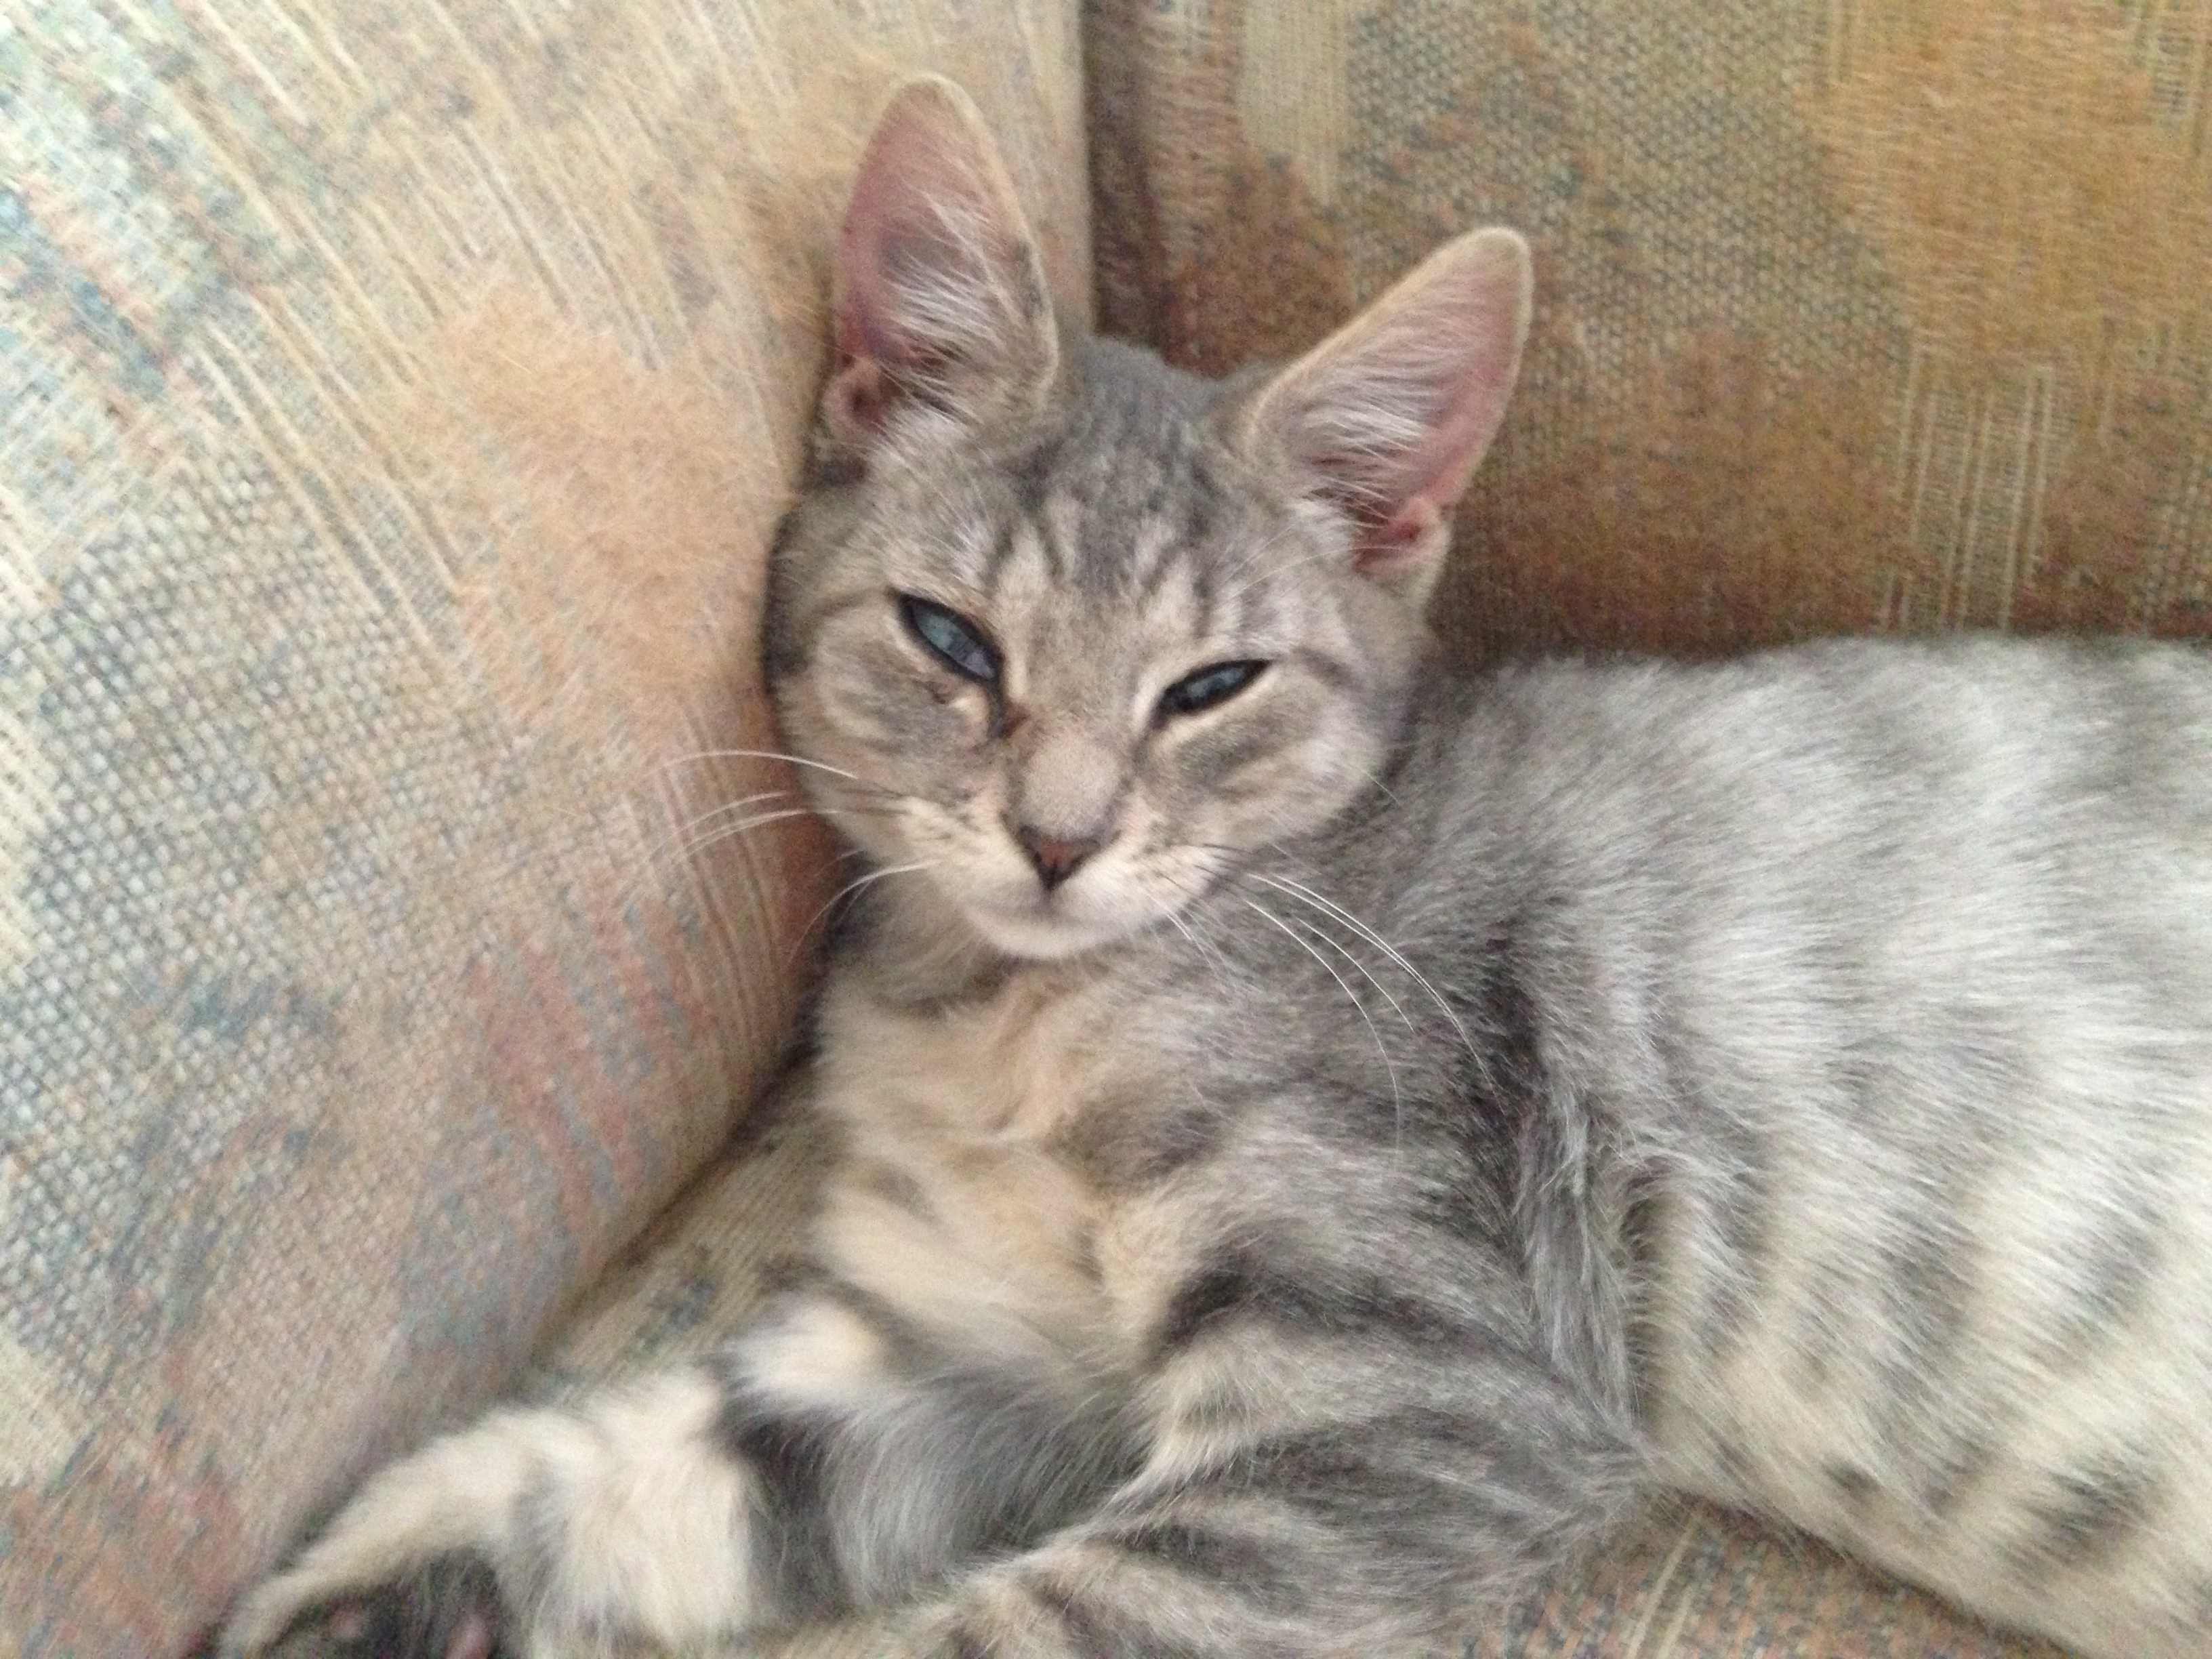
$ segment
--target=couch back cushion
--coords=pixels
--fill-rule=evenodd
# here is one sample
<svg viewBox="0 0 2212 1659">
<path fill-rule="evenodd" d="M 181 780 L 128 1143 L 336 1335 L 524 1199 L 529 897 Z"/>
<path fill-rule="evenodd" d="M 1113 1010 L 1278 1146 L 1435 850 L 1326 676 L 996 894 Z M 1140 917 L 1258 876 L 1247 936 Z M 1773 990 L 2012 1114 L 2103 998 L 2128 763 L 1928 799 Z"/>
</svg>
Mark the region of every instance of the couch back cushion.
<svg viewBox="0 0 2212 1659">
<path fill-rule="evenodd" d="M 1830 631 L 1981 626 L 2201 633 L 2212 626 L 2212 0 L 2096 5 L 2075 0 L 1855 0 L 1808 7 L 1748 0 L 1658 6 L 1632 0 L 1097 0 L 1088 9 L 1101 301 L 1106 322 L 1203 367 L 1300 348 L 1455 230 L 1499 220 L 1529 232 L 1538 253 L 1537 319 L 1519 395 L 1470 498 L 1440 620 L 1463 651 L 1486 657 L 1547 647 L 1722 649 Z"/>
</svg>

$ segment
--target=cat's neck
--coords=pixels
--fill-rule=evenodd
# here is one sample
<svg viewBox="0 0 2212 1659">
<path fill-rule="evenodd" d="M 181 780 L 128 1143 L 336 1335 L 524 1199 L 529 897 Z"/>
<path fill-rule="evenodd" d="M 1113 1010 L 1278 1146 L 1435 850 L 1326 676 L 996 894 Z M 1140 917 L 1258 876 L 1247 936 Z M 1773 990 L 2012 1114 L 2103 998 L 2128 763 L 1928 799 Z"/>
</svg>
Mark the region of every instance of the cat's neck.
<svg viewBox="0 0 2212 1659">
<path fill-rule="evenodd" d="M 865 975 L 876 995 L 902 1004 L 916 1006 L 958 1000 L 989 992 L 1028 965 L 988 942 L 933 883 L 924 878 L 895 876 L 870 884 L 840 929 L 842 963 Z"/>
</svg>

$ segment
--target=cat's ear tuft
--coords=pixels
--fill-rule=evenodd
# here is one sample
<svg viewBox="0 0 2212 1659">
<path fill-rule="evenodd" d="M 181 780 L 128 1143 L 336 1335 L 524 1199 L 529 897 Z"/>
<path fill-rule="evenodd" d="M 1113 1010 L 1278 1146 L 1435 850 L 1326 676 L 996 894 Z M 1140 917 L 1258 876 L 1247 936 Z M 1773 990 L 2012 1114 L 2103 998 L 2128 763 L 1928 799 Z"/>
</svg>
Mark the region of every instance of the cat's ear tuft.
<svg viewBox="0 0 2212 1659">
<path fill-rule="evenodd" d="M 931 422 L 970 431 L 1035 411 L 1052 387 L 1058 361 L 1058 340 L 1037 250 L 995 143 L 969 96 L 950 81 L 928 76 L 904 85 L 885 109 L 861 159 L 837 246 L 833 291 L 836 367 L 822 404 L 829 441 L 858 460 L 890 437 L 926 431 Z"/>
<path fill-rule="evenodd" d="M 1292 488 L 1350 520 L 1360 573 L 1417 600 L 1427 594 L 1449 544 L 1449 514 L 1495 436 L 1516 375 L 1531 310 L 1531 262 L 1527 243 L 1510 229 L 1492 228 L 1464 234 L 1437 250 L 1349 325 L 1271 379 L 1243 408 L 1237 426 L 1237 446 L 1255 464 L 1287 476 Z"/>
</svg>

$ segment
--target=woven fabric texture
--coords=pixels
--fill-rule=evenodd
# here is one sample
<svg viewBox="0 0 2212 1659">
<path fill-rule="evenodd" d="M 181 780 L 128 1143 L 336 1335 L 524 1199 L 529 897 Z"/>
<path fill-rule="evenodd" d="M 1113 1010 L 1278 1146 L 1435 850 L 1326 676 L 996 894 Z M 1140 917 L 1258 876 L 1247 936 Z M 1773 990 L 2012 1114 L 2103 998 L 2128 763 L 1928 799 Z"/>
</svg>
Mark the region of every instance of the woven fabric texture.
<svg viewBox="0 0 2212 1659">
<path fill-rule="evenodd" d="M 1538 252 L 1537 319 L 1519 393 L 1470 498 L 1441 620 L 1457 645 L 1488 658 L 1546 647 L 1718 650 L 1831 631 L 1978 626 L 2202 633 L 2212 625 L 2212 0 L 1727 0 L 1666 7 L 1623 0 L 1093 0 L 1086 9 L 1101 307 L 1105 324 L 1206 368 L 1300 349 L 1450 233 L 1490 221 L 1522 227 Z"/>
<path fill-rule="evenodd" d="M 359 1471 L 506 1381 L 560 1307 L 719 1145 L 781 1043 L 806 933 L 829 890 L 824 845 L 787 807 L 789 775 L 737 754 L 769 738 L 754 664 L 764 542 L 791 485 L 821 362 L 825 252 L 854 155 L 890 84 L 922 66 L 958 75 L 1003 133 L 1070 304 L 1090 292 L 1074 10 L 1036 0 L 586 0 L 556 7 L 456 0 L 318 6 L 289 0 L 32 0 L 0 7 L 0 1655 L 10 1659 L 163 1659 Z"/>
</svg>

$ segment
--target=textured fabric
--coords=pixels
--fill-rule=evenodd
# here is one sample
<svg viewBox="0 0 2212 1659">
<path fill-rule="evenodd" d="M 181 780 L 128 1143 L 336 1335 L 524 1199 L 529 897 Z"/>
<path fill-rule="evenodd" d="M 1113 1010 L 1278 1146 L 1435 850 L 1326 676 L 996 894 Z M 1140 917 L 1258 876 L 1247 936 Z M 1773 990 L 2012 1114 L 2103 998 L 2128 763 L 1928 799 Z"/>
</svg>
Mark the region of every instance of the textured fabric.
<svg viewBox="0 0 2212 1659">
<path fill-rule="evenodd" d="M 2212 626 L 2212 0 L 1851 0 L 1655 5 L 1625 0 L 1093 0 L 1086 9 L 1103 319 L 1209 368 L 1304 346 L 1452 231 L 1498 220 L 1527 230 L 1538 252 L 1537 326 L 1503 439 L 1477 479 L 1442 618 L 1455 643 L 1489 657 L 1549 646 L 1719 649 L 1826 631 L 1974 625 L 2199 633 Z"/>
<path fill-rule="evenodd" d="M 471 0 L 33 1 L 0 8 L 0 1655 L 14 1659 L 156 1659 L 176 1651 L 354 1473 L 507 1377 L 554 1312 L 719 1142 L 781 1043 L 808 929 L 829 890 L 823 841 L 781 812 L 788 775 L 734 754 L 769 737 L 753 662 L 765 538 L 791 483 L 820 363 L 824 253 L 858 143 L 891 82 L 921 65 L 959 74 L 995 120 L 1042 226 L 1056 282 L 1079 302 L 1089 289 L 1074 11 L 1039 0 L 582 0 L 556 7 Z"/>
</svg>

